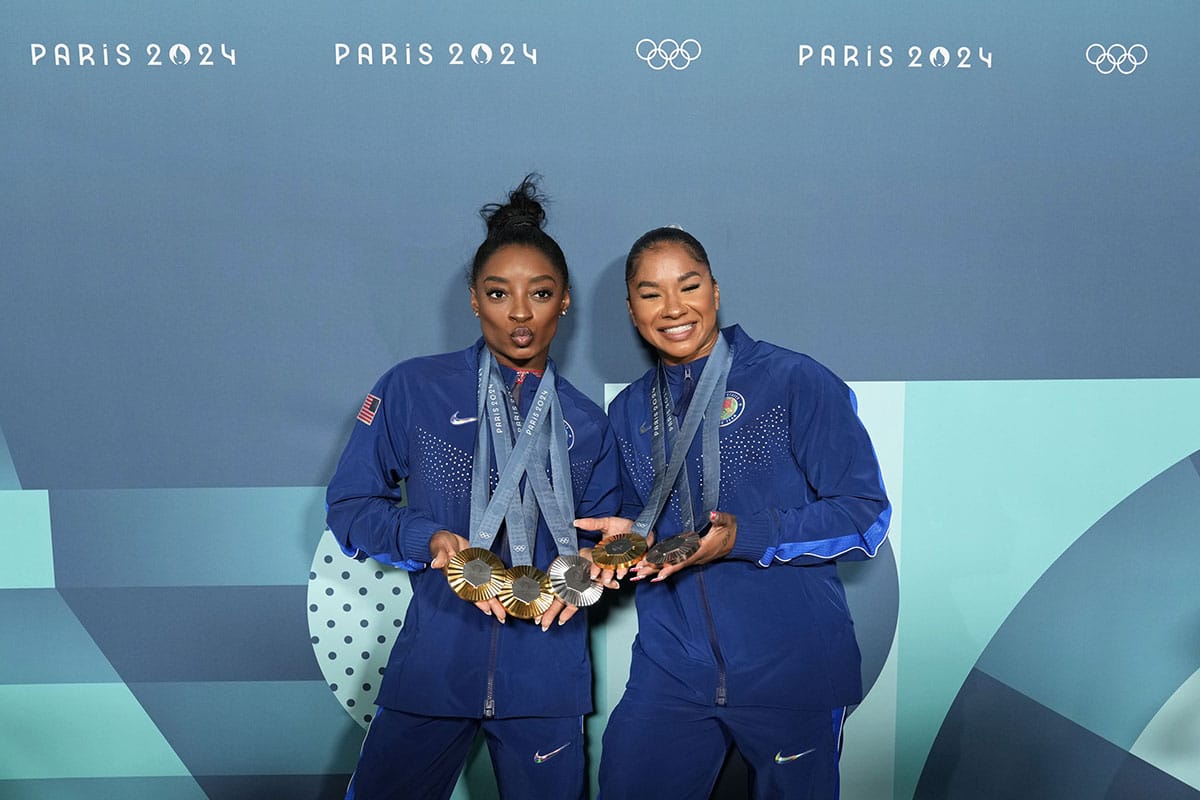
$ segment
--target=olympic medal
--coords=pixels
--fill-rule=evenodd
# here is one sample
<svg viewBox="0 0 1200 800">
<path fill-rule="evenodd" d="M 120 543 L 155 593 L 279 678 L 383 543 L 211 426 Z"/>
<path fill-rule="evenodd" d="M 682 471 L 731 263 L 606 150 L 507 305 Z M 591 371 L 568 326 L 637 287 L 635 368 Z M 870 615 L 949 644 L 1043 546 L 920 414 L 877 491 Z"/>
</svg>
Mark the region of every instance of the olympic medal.
<svg viewBox="0 0 1200 800">
<path fill-rule="evenodd" d="M 591 562 L 581 556 L 572 555 L 568 556 L 560 556 L 549 566 L 548 575 L 553 590 L 565 603 L 578 607 L 590 606 L 598 601 L 603 593 L 604 587 L 590 578 Z"/>
<path fill-rule="evenodd" d="M 486 549 L 471 547 L 463 550 L 454 555 L 445 569 L 447 579 L 453 591 L 462 599 L 472 602 L 484 601 L 498 596 L 504 584 L 502 577 L 505 571 L 505 567 L 498 557 Z"/>
<path fill-rule="evenodd" d="M 670 564 L 679 564 L 686 560 L 698 551 L 700 544 L 700 536 L 694 532 L 687 532 L 658 542 L 648 550 L 645 556 L 645 560 L 658 567 Z"/>
<path fill-rule="evenodd" d="M 542 614 L 549 608 L 555 597 L 550 581 L 546 574 L 531 565 L 519 565 L 511 568 L 504 573 L 501 590 L 497 596 L 507 612 L 518 618 L 525 619 L 532 619 Z"/>
<path fill-rule="evenodd" d="M 631 566 L 638 563 L 646 552 L 647 547 L 645 538 L 637 534 L 631 533 L 624 533 L 610 536 L 603 539 L 593 549 L 592 556 L 593 562 L 605 568 L 619 569 Z"/>
</svg>

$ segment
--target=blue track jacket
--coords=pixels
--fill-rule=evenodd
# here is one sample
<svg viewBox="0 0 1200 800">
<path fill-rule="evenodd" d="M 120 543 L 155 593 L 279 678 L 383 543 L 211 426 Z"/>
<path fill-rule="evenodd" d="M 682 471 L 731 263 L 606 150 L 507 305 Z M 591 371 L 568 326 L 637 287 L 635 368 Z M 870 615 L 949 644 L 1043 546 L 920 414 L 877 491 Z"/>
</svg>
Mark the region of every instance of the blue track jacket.
<svg viewBox="0 0 1200 800">
<path fill-rule="evenodd" d="M 545 632 L 529 622 L 511 617 L 502 625 L 453 593 L 442 571 L 428 569 L 430 536 L 442 528 L 469 539 L 471 467 L 476 437 L 477 370 L 482 339 L 464 351 L 409 360 L 394 367 L 378 381 L 363 407 L 327 492 L 328 525 L 344 550 L 409 570 L 413 593 L 404 623 L 390 657 L 377 700 L 380 706 L 422 715 L 467 717 L 574 716 L 591 711 L 591 678 L 585 613 Z M 614 437 L 600 408 L 559 376 L 557 389 L 566 423 L 576 517 L 605 516 L 617 513 L 620 499 L 619 457 Z M 556 556 L 554 542 L 543 521 L 539 519 L 533 563 L 544 571 Z M 538 391 L 539 378 L 529 374 L 520 393 L 523 414 Z M 507 565 L 512 565 L 502 527 L 493 549 Z M 406 484 L 407 506 L 400 506 L 402 480 Z M 506 383 L 511 387 L 516 373 L 504 368 Z M 492 487 L 499 479 L 492 461 Z"/>
<path fill-rule="evenodd" d="M 748 337 L 737 325 L 721 331 L 734 350 L 719 433 L 721 466 L 719 509 L 738 517 L 735 549 L 722 560 L 675 574 L 661 583 L 640 582 L 636 591 L 639 631 L 635 641 L 628 690 L 642 699 L 819 710 L 851 705 L 861 700 L 860 654 L 835 560 L 873 558 L 886 536 L 891 512 L 871 442 L 858 418 L 852 392 L 838 377 L 809 357 Z M 650 389 L 657 367 L 624 390 L 608 410 L 622 453 L 624 491 L 621 517 L 636 518 L 650 495 L 653 482 Z M 696 435 L 687 460 L 698 526 L 707 522 L 700 507 L 701 436 Z M 683 532 L 676 492 L 654 528 L 659 539 Z M 673 397 L 677 398 L 687 370 L 696 381 L 708 359 L 666 368 Z"/>
</svg>

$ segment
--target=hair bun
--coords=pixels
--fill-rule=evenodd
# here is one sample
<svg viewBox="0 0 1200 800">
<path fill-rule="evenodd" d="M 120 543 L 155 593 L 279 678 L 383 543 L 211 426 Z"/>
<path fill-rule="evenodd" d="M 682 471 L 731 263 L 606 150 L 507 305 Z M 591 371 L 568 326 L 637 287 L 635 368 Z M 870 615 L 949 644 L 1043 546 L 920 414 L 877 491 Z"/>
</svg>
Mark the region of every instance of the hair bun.
<svg viewBox="0 0 1200 800">
<path fill-rule="evenodd" d="M 510 192 L 507 204 L 489 204 L 484 206 L 480 212 L 486 223 L 489 238 L 506 229 L 522 226 L 533 226 L 540 230 L 545 222 L 546 214 L 543 205 L 547 200 L 537 187 L 537 181 L 541 177 L 535 173 L 531 173 L 523 179 L 520 185 Z"/>
</svg>

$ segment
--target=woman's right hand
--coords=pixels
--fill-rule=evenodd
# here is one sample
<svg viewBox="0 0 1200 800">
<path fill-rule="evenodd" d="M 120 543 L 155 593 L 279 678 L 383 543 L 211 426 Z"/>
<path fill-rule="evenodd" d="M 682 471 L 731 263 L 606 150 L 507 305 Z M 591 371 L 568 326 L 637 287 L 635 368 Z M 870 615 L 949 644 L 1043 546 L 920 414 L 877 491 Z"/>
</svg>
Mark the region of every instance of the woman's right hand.
<svg viewBox="0 0 1200 800">
<path fill-rule="evenodd" d="M 575 527 L 587 531 L 599 532 L 602 539 L 611 536 L 631 533 L 634 520 L 618 517 L 598 517 L 596 518 L 582 518 L 574 520 Z M 624 578 L 629 571 L 629 567 L 622 568 L 615 570 L 602 567 L 593 563 L 591 571 L 591 578 L 609 588 L 620 588 L 615 582 Z M 648 543 L 653 541 L 653 532 L 648 535 Z M 590 561 L 590 552 L 588 556 Z"/>
<path fill-rule="evenodd" d="M 468 540 L 448 530 L 439 530 L 431 537 L 429 547 L 432 558 L 430 566 L 435 569 L 444 570 L 449 564 L 451 559 L 459 552 L 471 546 Z M 491 598 L 487 600 L 476 602 L 476 607 L 489 616 L 493 616 L 501 623 L 505 622 L 506 612 L 503 606 L 497 598 Z"/>
</svg>

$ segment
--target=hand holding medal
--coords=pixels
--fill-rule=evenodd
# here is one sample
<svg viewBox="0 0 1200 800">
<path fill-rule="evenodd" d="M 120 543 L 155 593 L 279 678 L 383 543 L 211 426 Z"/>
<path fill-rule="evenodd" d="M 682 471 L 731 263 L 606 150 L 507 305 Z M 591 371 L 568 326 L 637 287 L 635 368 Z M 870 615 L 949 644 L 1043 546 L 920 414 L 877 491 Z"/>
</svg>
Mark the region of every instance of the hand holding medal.
<svg viewBox="0 0 1200 800">
<path fill-rule="evenodd" d="M 600 541 L 591 551 L 591 559 L 596 568 L 591 571 L 592 579 L 609 588 L 619 588 L 619 582 L 631 567 L 640 561 L 647 550 L 648 544 L 644 537 L 632 531 L 633 521 L 619 517 L 583 518 L 574 520 L 575 527 L 584 530 L 598 532 L 602 537 Z"/>
<path fill-rule="evenodd" d="M 479 548 L 472 548 L 467 540 L 447 530 L 440 530 L 430 539 L 431 567 L 443 571 L 453 591 L 461 598 L 473 603 L 486 614 L 494 616 L 503 624 L 506 616 L 505 608 L 497 598 L 505 570 L 503 563 L 490 551 Z"/>
<path fill-rule="evenodd" d="M 632 569 L 637 573 L 634 582 L 654 575 L 651 582 L 658 582 L 683 569 L 717 560 L 729 554 L 736 540 L 737 520 L 734 515 L 719 511 L 712 511 L 709 515 L 709 523 L 698 532 L 689 532 L 664 540 L 651 550 L 662 548 L 652 556 L 649 552 L 646 558 Z M 662 562 L 655 563 L 660 557 Z"/>
</svg>

